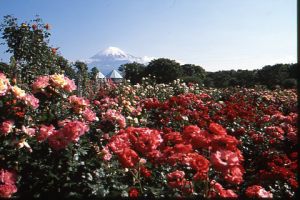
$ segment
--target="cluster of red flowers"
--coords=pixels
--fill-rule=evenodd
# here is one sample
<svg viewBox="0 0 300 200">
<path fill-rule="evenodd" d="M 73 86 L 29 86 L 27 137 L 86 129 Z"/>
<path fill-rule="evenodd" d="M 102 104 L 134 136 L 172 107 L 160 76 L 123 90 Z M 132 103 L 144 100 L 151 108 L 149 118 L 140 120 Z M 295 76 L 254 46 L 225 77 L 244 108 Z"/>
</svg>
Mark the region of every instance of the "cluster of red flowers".
<svg viewBox="0 0 300 200">
<path fill-rule="evenodd" d="M 141 156 L 155 165 L 167 164 L 174 167 L 184 165 L 189 167 L 194 171 L 193 181 L 211 180 L 211 186 L 215 192 L 210 192 L 211 197 L 217 196 L 226 197 L 237 197 L 240 192 L 237 188 L 242 184 L 251 189 L 250 182 L 265 185 L 273 181 L 280 179 L 289 184 L 294 190 L 299 186 L 295 178 L 297 173 L 295 170 L 297 166 L 296 159 L 290 159 L 283 162 L 274 164 L 273 157 L 268 154 L 268 158 L 261 155 L 265 160 L 247 157 L 247 165 L 243 164 L 244 159 L 243 152 L 237 147 L 243 145 L 243 137 L 249 135 L 254 144 L 262 147 L 262 143 L 266 144 L 273 148 L 273 154 L 285 155 L 289 152 L 294 151 L 297 143 L 296 122 L 298 114 L 291 112 L 284 116 L 279 105 L 274 106 L 268 105 L 265 99 L 260 98 L 261 93 L 253 90 L 242 89 L 231 95 L 232 91 L 224 92 L 223 96 L 228 95 L 228 100 L 216 102 L 211 95 L 203 94 L 184 94 L 172 97 L 162 102 L 155 98 L 150 98 L 140 101 L 143 111 L 150 114 L 151 126 L 161 127 L 165 132 L 152 129 L 151 131 L 158 131 L 162 139 L 156 139 L 159 145 L 153 145 L 154 134 L 149 138 L 144 136 L 142 129 L 130 128 L 121 131 L 111 139 L 108 147 L 116 153 L 115 150 L 122 147 L 126 147 L 125 155 L 121 159 L 124 167 L 135 167 Z M 244 175 L 248 170 L 249 160 L 252 165 L 257 161 L 261 162 L 255 170 L 251 170 L 251 174 L 255 171 L 259 180 L 245 180 Z M 184 181 L 190 181 L 184 175 L 177 184 L 171 182 L 170 186 L 178 189 L 182 186 Z M 143 142 L 144 139 L 150 142 L 142 148 L 136 145 L 135 141 Z M 217 175 L 209 177 L 208 172 L 211 167 Z M 260 192 L 261 196 L 270 197 L 274 195 L 269 192 L 264 193 Z M 290 145 L 288 150 L 283 148 L 287 141 Z M 127 158 L 131 165 L 125 165 Z M 138 134 L 139 140 L 134 139 Z M 132 130 L 138 132 L 133 135 Z M 186 184 L 183 188 L 190 188 Z M 187 126 L 184 124 L 197 124 Z M 294 106 L 291 102 L 287 105 Z M 227 186 L 231 189 L 223 189 Z M 226 129 L 219 124 L 225 125 Z M 173 131 L 174 129 L 183 131 Z"/>
<path fill-rule="evenodd" d="M 65 148 L 70 142 L 76 142 L 78 141 L 80 136 L 86 133 L 89 129 L 89 128 L 84 122 L 78 121 L 68 121 L 68 120 L 60 123 L 61 128 L 59 130 L 55 130 L 54 126 L 52 125 L 48 126 L 42 125 L 40 128 L 39 134 L 37 136 L 37 140 L 41 142 L 46 140 L 47 138 L 49 144 L 53 149 L 58 150 Z"/>
<path fill-rule="evenodd" d="M 156 178 L 160 186 L 183 196 L 187 196 L 195 194 L 209 198 L 222 197 L 229 197 L 234 198 L 242 196 L 254 198 L 293 197 L 298 187 L 297 174 L 298 161 L 297 156 L 297 128 L 296 124 L 298 115 L 295 111 L 295 92 L 291 91 L 282 92 L 276 91 L 268 92 L 256 90 L 236 88 L 233 92 L 229 89 L 211 90 L 206 90 L 201 94 L 189 93 L 171 96 L 144 98 L 145 94 L 139 97 L 133 86 L 125 86 L 119 90 L 115 87 L 110 87 L 117 91 L 111 97 L 107 91 L 101 100 L 90 101 L 85 98 L 74 95 L 67 98 L 64 92 L 72 92 L 76 87 L 73 81 L 62 75 L 41 76 L 32 85 L 33 90 L 40 97 L 45 96 L 49 97 L 37 99 L 17 86 L 11 86 L 9 80 L 0 72 L 0 99 L 6 113 L 0 116 L 0 134 L 7 137 L 0 138 L 9 139 L 14 138 L 19 148 L 25 146 L 34 152 L 35 148 L 31 143 L 35 139 L 39 142 L 36 146 L 47 144 L 55 150 L 65 149 L 68 144 L 77 142 L 81 136 L 90 131 L 95 138 L 102 138 L 97 142 L 98 153 L 103 156 L 104 164 L 116 158 L 124 170 L 133 176 L 132 185 L 128 184 L 130 197 L 137 197 L 144 192 L 149 192 Z M 0 197 L 9 197 L 16 192 L 16 180 L 13 172 L 1 170 Z M 58 95 L 62 101 L 59 105 L 51 103 Z M 26 105 L 36 109 L 36 115 L 29 113 Z M 18 112 L 26 120 L 18 120 L 13 112 Z M 114 162 L 108 167 L 118 167 Z M 291 98 L 282 96 L 287 93 Z M 99 132 L 104 134 L 99 136 Z M 14 133 L 13 137 L 9 136 Z"/>
<path fill-rule="evenodd" d="M 0 197 L 3 198 L 10 198 L 12 195 L 13 194 L 17 192 L 16 182 L 17 178 L 17 177 L 16 173 L 12 171 L 9 171 L 2 169 L 0 171 Z"/>
<path fill-rule="evenodd" d="M 118 156 L 118 158 L 123 167 L 128 168 L 132 168 L 137 167 L 137 164 L 141 158 L 146 159 L 154 165 L 168 165 L 174 167 L 180 165 L 190 167 L 193 171 L 195 175 L 191 178 L 195 181 L 209 181 L 208 173 L 210 166 L 222 174 L 219 178 L 233 185 L 238 185 L 242 183 L 244 170 L 242 166 L 243 157 L 240 151 L 237 147 L 238 142 L 235 137 L 227 135 L 226 130 L 220 125 L 215 123 L 211 123 L 208 130 L 201 130 L 199 127 L 192 125 L 184 127 L 183 132 L 168 132 L 164 133 L 157 130 L 145 128 L 136 128 L 132 127 L 122 130 L 111 138 L 107 147 Z M 169 187 L 180 189 L 183 193 L 192 192 L 193 188 L 192 180 L 184 179 L 184 171 L 177 171 L 168 175 Z M 203 155 L 198 152 L 210 152 L 210 155 Z M 177 176 L 181 175 L 179 179 Z"/>
</svg>

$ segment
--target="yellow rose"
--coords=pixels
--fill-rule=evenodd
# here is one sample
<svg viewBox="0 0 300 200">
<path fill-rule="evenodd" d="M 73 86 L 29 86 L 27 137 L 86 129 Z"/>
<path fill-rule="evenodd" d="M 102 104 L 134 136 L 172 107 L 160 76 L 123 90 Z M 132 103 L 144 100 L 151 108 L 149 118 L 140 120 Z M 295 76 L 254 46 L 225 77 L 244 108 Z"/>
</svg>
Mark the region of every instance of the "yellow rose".
<svg viewBox="0 0 300 200">
<path fill-rule="evenodd" d="M 63 88 L 67 83 L 65 79 L 64 75 L 60 74 L 55 74 L 51 76 L 51 80 L 54 84 L 56 86 Z"/>
<path fill-rule="evenodd" d="M 26 95 L 25 91 L 20 88 L 17 86 L 13 86 L 12 89 L 13 94 L 18 98 L 21 98 L 25 96 Z"/>
<path fill-rule="evenodd" d="M 6 82 L 4 80 L 0 79 L 0 95 L 5 93 L 8 88 L 8 86 Z"/>
</svg>

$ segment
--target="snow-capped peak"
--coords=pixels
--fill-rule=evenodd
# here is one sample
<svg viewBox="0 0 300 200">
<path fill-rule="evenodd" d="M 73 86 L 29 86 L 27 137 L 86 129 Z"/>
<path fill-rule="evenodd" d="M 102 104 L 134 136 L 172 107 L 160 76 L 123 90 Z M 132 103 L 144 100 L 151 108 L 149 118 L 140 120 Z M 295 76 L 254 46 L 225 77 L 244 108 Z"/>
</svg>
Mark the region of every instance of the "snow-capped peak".
<svg viewBox="0 0 300 200">
<path fill-rule="evenodd" d="M 92 60 L 115 59 L 127 59 L 128 57 L 128 56 L 124 51 L 119 48 L 115 47 L 109 47 L 105 49 L 96 54 L 89 59 L 90 61 Z"/>
<path fill-rule="evenodd" d="M 116 70 L 123 64 L 135 62 L 142 63 L 148 63 L 151 59 L 152 61 L 152 57 L 146 57 L 148 56 L 141 57 L 137 57 L 127 53 L 117 47 L 109 47 L 101 51 L 85 61 L 90 69 L 93 67 L 97 67 L 102 73 L 109 73 L 112 69 L 116 69 Z"/>
<path fill-rule="evenodd" d="M 111 56 L 122 56 L 126 57 L 126 53 L 120 49 L 116 47 L 108 47 L 108 48 L 104 50 L 100 53 L 102 53 L 102 55 Z"/>
</svg>

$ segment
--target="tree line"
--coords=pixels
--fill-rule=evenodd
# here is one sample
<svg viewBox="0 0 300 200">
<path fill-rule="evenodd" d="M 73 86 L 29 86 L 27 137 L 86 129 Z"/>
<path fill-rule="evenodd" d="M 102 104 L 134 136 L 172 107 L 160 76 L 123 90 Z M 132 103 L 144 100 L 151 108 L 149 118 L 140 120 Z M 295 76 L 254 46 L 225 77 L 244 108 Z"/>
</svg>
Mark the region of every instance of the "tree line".
<svg viewBox="0 0 300 200">
<path fill-rule="evenodd" d="M 152 76 L 157 83 L 168 83 L 176 79 L 180 79 L 187 83 L 197 83 L 205 86 L 206 87 L 212 87 L 221 88 L 238 86 L 245 87 L 253 87 L 256 85 L 263 85 L 271 89 L 280 86 L 286 88 L 293 88 L 297 86 L 297 74 L 298 70 L 296 64 L 280 64 L 264 66 L 262 69 L 252 70 L 226 70 L 214 72 L 207 72 L 200 66 L 192 64 L 187 64 L 181 65 L 174 60 L 164 58 L 161 58 L 150 61 L 148 65 L 137 63 L 129 63 L 122 65 L 119 69 L 123 74 L 124 78 L 130 80 L 132 84 L 140 83 L 143 77 Z"/>
</svg>

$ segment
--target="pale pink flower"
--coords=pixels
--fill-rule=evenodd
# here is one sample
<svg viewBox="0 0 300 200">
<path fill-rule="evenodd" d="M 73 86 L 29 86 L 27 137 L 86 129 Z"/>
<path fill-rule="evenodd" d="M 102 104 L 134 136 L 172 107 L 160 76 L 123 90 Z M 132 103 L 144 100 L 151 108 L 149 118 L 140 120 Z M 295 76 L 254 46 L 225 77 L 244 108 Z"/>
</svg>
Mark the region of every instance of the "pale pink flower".
<svg viewBox="0 0 300 200">
<path fill-rule="evenodd" d="M 3 73 L 0 73 L 0 96 L 4 96 L 6 93 L 9 87 L 10 86 L 9 81 Z"/>
<path fill-rule="evenodd" d="M 214 152 L 216 153 L 212 153 L 210 159 L 213 166 L 218 169 L 222 169 L 226 168 L 230 166 L 234 166 L 239 165 L 240 159 L 239 161 L 238 155 L 234 152 L 227 150 L 221 150 L 219 151 Z"/>
<path fill-rule="evenodd" d="M 63 119 L 65 120 L 58 121 L 58 126 L 61 127 L 65 126 L 67 123 L 68 123 L 72 121 L 69 119 Z"/>
<path fill-rule="evenodd" d="M 108 161 L 112 158 L 112 155 L 109 150 L 108 147 L 106 147 L 102 149 L 101 152 L 103 160 Z"/>
<path fill-rule="evenodd" d="M 30 137 L 34 136 L 35 134 L 35 130 L 36 132 L 35 128 L 33 128 L 25 127 L 23 124 L 22 129 L 22 131 L 27 135 Z"/>
<path fill-rule="evenodd" d="M 38 77 L 32 85 L 33 91 L 36 92 L 39 90 L 43 89 L 50 85 L 49 82 L 49 76 L 42 76 Z"/>
<path fill-rule="evenodd" d="M 84 119 L 91 122 L 97 120 L 96 112 L 95 114 L 91 109 L 88 108 L 83 111 L 83 115 Z"/>
<path fill-rule="evenodd" d="M 12 132 L 14 126 L 14 122 L 10 120 L 8 120 L 1 123 L 3 124 L 0 124 L 0 132 L 5 135 L 6 135 L 11 132 Z"/>
<path fill-rule="evenodd" d="M 66 83 L 66 84 L 63 89 L 67 92 L 71 92 L 75 90 L 76 90 L 76 86 L 74 81 L 69 79 L 70 78 L 65 77 Z"/>
<path fill-rule="evenodd" d="M 27 94 L 22 98 L 24 100 L 25 104 L 33 108 L 34 109 L 38 108 L 39 106 L 39 99 L 35 98 L 33 95 Z"/>
</svg>

